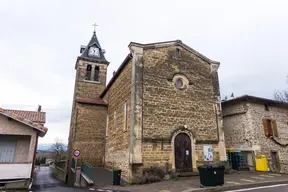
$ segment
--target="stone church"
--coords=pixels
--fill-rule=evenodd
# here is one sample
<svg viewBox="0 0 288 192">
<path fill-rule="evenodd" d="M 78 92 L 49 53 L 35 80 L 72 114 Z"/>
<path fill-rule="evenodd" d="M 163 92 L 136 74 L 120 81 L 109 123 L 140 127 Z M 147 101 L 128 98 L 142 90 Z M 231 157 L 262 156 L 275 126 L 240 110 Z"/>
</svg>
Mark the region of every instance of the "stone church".
<svg viewBox="0 0 288 192">
<path fill-rule="evenodd" d="M 111 79 L 106 85 L 107 68 L 109 64 L 105 57 L 105 51 L 100 45 L 95 32 L 87 46 L 82 46 L 80 51 L 81 55 L 77 58 L 75 66 L 76 74 L 74 95 L 69 138 L 69 154 L 71 155 L 73 150 L 78 149 L 82 152 L 79 158 L 94 166 L 99 166 L 111 169 L 122 169 L 122 178 L 131 182 L 136 171 L 144 167 L 155 165 L 165 167 L 167 161 L 171 171 L 196 172 L 198 166 L 204 164 L 203 149 L 205 145 L 212 146 L 213 156 L 212 161 L 226 160 L 222 115 L 218 75 L 219 62 L 210 59 L 186 45 L 181 40 L 144 44 L 132 42 L 128 45 L 129 53 Z"/>
</svg>

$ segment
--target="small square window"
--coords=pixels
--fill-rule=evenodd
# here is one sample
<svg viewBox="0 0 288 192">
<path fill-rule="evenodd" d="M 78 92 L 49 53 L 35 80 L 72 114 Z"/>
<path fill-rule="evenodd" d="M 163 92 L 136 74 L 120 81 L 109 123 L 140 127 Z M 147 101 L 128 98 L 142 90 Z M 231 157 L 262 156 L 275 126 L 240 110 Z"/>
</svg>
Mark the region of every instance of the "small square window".
<svg viewBox="0 0 288 192">
<path fill-rule="evenodd" d="M 269 106 L 268 104 L 263 105 L 265 106 L 265 111 L 270 111 Z"/>
<path fill-rule="evenodd" d="M 180 57 L 181 56 L 180 51 L 180 49 L 178 48 L 176 48 L 176 57 Z"/>
</svg>

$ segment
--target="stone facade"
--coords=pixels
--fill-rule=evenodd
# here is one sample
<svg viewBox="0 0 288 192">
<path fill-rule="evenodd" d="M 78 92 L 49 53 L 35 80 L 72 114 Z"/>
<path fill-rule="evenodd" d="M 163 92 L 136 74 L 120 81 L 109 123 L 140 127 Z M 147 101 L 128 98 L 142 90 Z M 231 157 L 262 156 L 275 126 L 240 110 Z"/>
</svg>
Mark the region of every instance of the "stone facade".
<svg viewBox="0 0 288 192">
<path fill-rule="evenodd" d="M 76 71 L 76 75 L 73 100 L 71 117 L 69 134 L 68 149 L 69 158 L 68 171 L 71 167 L 72 152 L 77 149 L 80 150 L 80 154 L 78 164 L 79 167 L 83 159 L 84 160 L 93 166 L 104 166 L 105 146 L 105 133 L 107 109 L 107 104 L 99 97 L 105 88 L 106 84 L 107 65 L 110 63 L 105 59 L 103 50 L 101 48 L 95 32 L 94 33 L 89 43 L 82 53 L 77 59 L 75 67 Z M 97 48 L 99 56 L 90 56 L 90 47 Z"/>
<path fill-rule="evenodd" d="M 218 75 L 214 80 L 212 75 L 211 64 L 194 54 L 179 46 L 169 46 L 165 47 L 145 50 L 143 56 L 143 141 L 143 161 L 144 165 L 158 164 L 164 167 L 167 159 L 171 168 L 175 170 L 173 138 L 177 132 L 185 132 L 191 135 L 192 145 L 192 162 L 193 170 L 197 172 L 197 166 L 203 164 L 203 143 L 209 144 L 214 143 L 214 159 L 219 160 L 218 142 L 219 138 L 219 130 L 223 127 L 217 123 L 222 120 L 218 116 L 219 107 L 218 102 L 219 87 L 218 80 Z M 176 87 L 172 77 L 178 74 L 184 75 L 188 81 L 186 89 L 180 90 Z M 181 56 L 175 57 L 175 50 L 180 51 Z"/>
<path fill-rule="evenodd" d="M 132 57 L 126 64 L 124 68 L 120 65 L 120 69 L 116 73 L 116 77 L 112 77 L 112 85 L 108 84 L 108 90 L 102 96 L 108 104 L 108 122 L 106 140 L 105 167 L 121 169 L 123 173 L 123 178 L 129 181 L 133 180 L 133 175 L 139 168 L 157 165 L 164 168 L 167 160 L 169 164 L 169 169 L 175 171 L 174 138 L 179 133 L 185 133 L 190 136 L 191 142 L 192 170 L 197 172 L 197 166 L 204 164 L 203 155 L 203 144 L 212 144 L 214 155 L 214 161 L 225 160 L 226 156 L 222 123 L 221 110 L 219 96 L 220 96 L 217 67 L 195 54 L 185 48 L 176 42 L 176 43 L 168 45 L 160 45 L 154 48 L 135 45 L 130 45 Z M 129 122 L 127 130 L 123 130 L 123 122 L 124 110 L 123 106 L 125 101 L 129 101 L 128 120 Z M 186 87 L 183 89 L 178 89 L 175 85 L 175 76 L 183 78 Z M 175 54 L 176 50 L 181 52 L 181 56 L 176 58 Z"/>
<path fill-rule="evenodd" d="M 128 181 L 132 181 L 135 173 L 142 168 L 153 165 L 157 165 L 164 168 L 167 162 L 170 170 L 177 170 L 175 163 L 177 158 L 175 154 L 178 152 L 173 141 L 178 134 L 186 135 L 187 143 L 191 144 L 190 148 L 191 152 L 185 152 L 191 159 L 191 167 L 189 164 L 186 170 L 197 171 L 197 166 L 204 164 L 203 151 L 203 144 L 209 144 L 213 145 L 214 162 L 226 159 L 219 85 L 218 76 L 219 63 L 211 60 L 179 41 L 163 42 L 164 43 L 146 44 L 131 43 L 129 46 L 130 52 L 110 81 L 105 87 L 106 79 L 107 64 L 95 60 L 78 58 L 76 65 L 77 74 L 76 78 L 69 139 L 70 155 L 74 149 L 80 149 L 81 153 L 80 158 L 96 166 L 105 166 L 106 168 L 122 170 L 122 178 Z M 87 65 L 99 66 L 100 72 L 99 82 L 87 81 Z"/>
<path fill-rule="evenodd" d="M 121 169 L 123 178 L 128 180 L 130 176 L 129 154 L 130 132 L 129 132 L 131 125 L 131 88 L 132 66 L 131 60 L 125 67 L 121 73 L 117 78 L 106 94 L 107 100 L 109 104 L 108 111 L 108 123 L 106 133 L 106 141 L 105 166 L 108 168 Z M 125 118 L 126 114 L 127 112 L 127 119 Z M 124 111 L 126 107 L 126 112 Z"/>
<path fill-rule="evenodd" d="M 225 134 L 226 147 L 241 150 L 253 152 L 256 155 L 266 155 L 269 163 L 271 165 L 271 152 L 277 152 L 278 159 L 280 164 L 280 172 L 288 173 L 288 156 L 287 147 L 281 145 L 288 145 L 288 109 L 287 104 L 279 104 L 270 100 L 260 98 L 251 100 L 249 95 L 244 99 L 240 99 L 237 101 L 226 101 L 222 103 L 224 123 L 223 123 Z M 277 136 L 274 129 L 273 132 L 275 141 L 271 138 L 265 135 L 265 131 L 263 121 L 267 119 L 273 120 L 276 122 Z M 268 105 L 269 110 L 265 109 L 265 105 Z M 272 129 L 275 126 L 271 124 Z M 277 144 L 278 141 L 281 144 Z"/>
<path fill-rule="evenodd" d="M 76 65 L 76 77 L 74 95 L 74 99 L 73 103 L 70 127 L 69 142 L 68 147 L 70 156 L 72 154 L 73 150 L 77 149 L 81 151 L 80 162 L 82 158 L 83 159 L 92 165 L 97 166 L 103 166 L 104 162 L 105 137 L 106 117 L 107 108 L 105 104 L 98 104 L 92 101 L 99 99 L 100 93 L 104 90 L 106 81 L 106 73 L 107 65 L 93 62 L 86 61 L 79 59 Z M 92 67 L 99 66 L 100 70 L 100 77 L 98 82 L 90 81 L 85 80 L 86 74 L 87 65 L 91 65 Z M 79 98 L 82 101 L 78 101 Z"/>
<path fill-rule="evenodd" d="M 80 150 L 81 154 L 80 159 L 84 159 L 84 160 L 92 165 L 97 166 L 103 166 L 104 160 L 105 135 L 105 131 L 106 121 L 105 123 L 106 115 L 106 106 L 102 106 L 86 104 L 76 103 L 75 110 L 76 108 L 75 117 L 76 121 L 75 122 L 75 131 L 73 137 L 72 150 L 76 149 Z"/>
</svg>

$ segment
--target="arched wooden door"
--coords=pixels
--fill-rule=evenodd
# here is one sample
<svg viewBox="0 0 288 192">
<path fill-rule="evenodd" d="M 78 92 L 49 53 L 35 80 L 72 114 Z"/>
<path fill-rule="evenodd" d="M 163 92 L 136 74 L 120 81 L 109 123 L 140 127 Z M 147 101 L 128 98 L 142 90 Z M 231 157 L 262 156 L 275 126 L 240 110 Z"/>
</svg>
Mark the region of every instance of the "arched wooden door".
<svg viewBox="0 0 288 192">
<path fill-rule="evenodd" d="M 181 133 L 177 135 L 174 140 L 175 161 L 175 165 L 176 171 L 187 172 L 193 171 L 192 170 L 192 164 L 191 145 L 191 141 L 190 137 L 186 134 L 185 133 Z"/>
</svg>

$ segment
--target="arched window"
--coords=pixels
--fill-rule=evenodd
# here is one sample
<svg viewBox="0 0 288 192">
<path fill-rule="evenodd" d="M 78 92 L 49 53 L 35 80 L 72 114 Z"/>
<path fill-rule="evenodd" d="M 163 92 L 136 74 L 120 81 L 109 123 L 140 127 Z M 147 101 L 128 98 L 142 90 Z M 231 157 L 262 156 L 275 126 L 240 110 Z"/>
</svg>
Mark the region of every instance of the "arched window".
<svg viewBox="0 0 288 192">
<path fill-rule="evenodd" d="M 99 81 L 99 75 L 100 69 L 99 71 L 99 66 L 95 66 L 94 77 L 94 81 Z"/>
<path fill-rule="evenodd" d="M 87 65 L 86 72 L 86 76 L 85 80 L 91 80 L 91 74 L 92 66 L 91 65 Z"/>
</svg>

